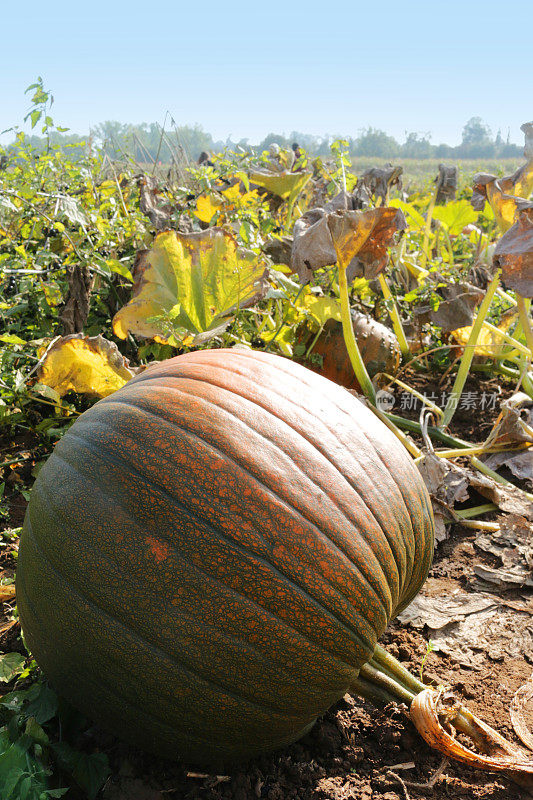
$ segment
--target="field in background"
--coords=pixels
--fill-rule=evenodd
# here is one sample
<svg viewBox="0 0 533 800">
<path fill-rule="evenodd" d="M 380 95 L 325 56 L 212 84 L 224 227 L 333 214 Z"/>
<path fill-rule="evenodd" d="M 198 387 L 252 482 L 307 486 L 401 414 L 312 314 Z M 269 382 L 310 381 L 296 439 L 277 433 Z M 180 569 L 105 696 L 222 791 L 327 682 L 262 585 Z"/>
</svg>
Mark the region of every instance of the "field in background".
<svg viewBox="0 0 533 800">
<path fill-rule="evenodd" d="M 481 159 L 477 160 L 471 159 L 415 159 L 397 158 L 392 160 L 393 164 L 402 166 L 404 170 L 404 185 L 406 189 L 421 191 L 434 180 L 438 172 L 438 167 L 440 163 L 457 166 L 459 170 L 459 178 L 458 185 L 460 189 L 466 184 L 471 185 L 473 175 L 479 172 L 485 172 L 499 176 L 507 175 L 513 173 L 518 167 L 522 163 L 520 159 Z M 357 157 L 352 159 L 353 170 L 355 174 L 359 175 L 370 167 L 382 166 L 391 162 L 389 159 L 372 157 Z"/>
</svg>

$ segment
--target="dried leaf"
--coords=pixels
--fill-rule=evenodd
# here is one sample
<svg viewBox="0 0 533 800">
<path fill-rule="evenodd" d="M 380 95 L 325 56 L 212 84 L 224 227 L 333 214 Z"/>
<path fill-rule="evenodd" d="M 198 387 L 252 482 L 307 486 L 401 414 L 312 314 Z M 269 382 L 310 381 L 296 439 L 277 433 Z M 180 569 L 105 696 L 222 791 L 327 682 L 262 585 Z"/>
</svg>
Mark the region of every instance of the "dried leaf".
<svg viewBox="0 0 533 800">
<path fill-rule="evenodd" d="M 377 199 L 381 199 L 381 203 L 385 205 L 387 201 L 388 193 L 392 187 L 397 186 L 400 191 L 402 187 L 401 176 L 403 173 L 403 167 L 396 167 L 389 165 L 383 168 L 370 168 L 363 173 L 360 178 L 360 183 L 365 187 L 369 194 Z"/>
<path fill-rule="evenodd" d="M 516 691 L 511 702 L 510 709 L 510 715 L 514 730 L 520 739 L 527 748 L 533 751 L 533 736 L 526 722 L 524 711 L 527 705 L 532 703 L 533 699 L 533 673 L 528 681 Z"/>
<path fill-rule="evenodd" d="M 234 237 L 223 229 L 214 227 L 200 233 L 184 234 L 169 231 L 158 234 L 151 249 L 139 253 L 134 268 L 134 282 L 132 298 L 113 318 L 113 329 L 118 338 L 125 338 L 129 332 L 164 343 L 179 344 L 164 322 L 165 314 L 171 321 L 174 331 L 183 331 L 183 336 L 205 333 L 218 327 L 239 307 L 244 307 L 256 301 L 266 290 L 264 265 L 255 253 L 239 248 Z"/>
<path fill-rule="evenodd" d="M 508 607 L 496 597 L 485 593 L 457 590 L 451 593 L 447 587 L 443 592 L 429 596 L 421 592 L 397 618 L 403 625 L 409 625 L 418 630 L 424 630 L 431 641 L 433 649 L 450 657 L 453 661 L 474 670 L 480 670 L 485 666 L 487 657 L 495 662 L 514 657 L 533 656 L 533 619 L 530 612 Z"/>
<path fill-rule="evenodd" d="M 327 222 L 339 264 L 346 269 L 350 268 L 349 278 L 363 277 L 369 280 L 376 278 L 385 268 L 387 261 L 387 249 L 392 243 L 396 233 L 406 228 L 407 224 L 402 211 L 394 208 L 381 207 L 360 211 L 337 211 L 328 215 Z"/>
<path fill-rule="evenodd" d="M 533 401 L 529 396 L 522 392 L 518 392 L 501 403 L 501 410 L 490 433 L 485 442 L 485 446 L 505 446 L 526 443 L 533 443 L 533 421 L 532 417 Z M 533 450 L 528 453 L 533 467 Z"/>
<path fill-rule="evenodd" d="M 478 564 L 474 565 L 474 573 L 490 584 L 496 584 L 500 590 L 521 587 L 533 587 L 533 531 L 530 522 L 523 517 L 511 514 L 499 520 L 500 530 L 489 534 L 482 532 L 476 536 L 475 544 L 480 549 L 498 558 L 501 563 L 501 568 L 486 567 Z"/>
<path fill-rule="evenodd" d="M 420 322 L 431 322 L 446 332 L 451 332 L 472 325 L 475 310 L 484 297 L 484 292 L 473 284 L 467 283 L 444 283 L 438 274 L 434 279 L 439 283 L 436 292 L 441 298 L 437 308 L 433 309 L 428 305 L 415 307 L 415 313 Z"/>
<path fill-rule="evenodd" d="M 327 214 L 323 208 L 315 208 L 306 212 L 294 224 L 291 258 L 291 267 L 303 283 L 307 283 L 312 277 L 314 271 L 318 269 L 336 264 L 337 257 L 327 222 Z"/>
<path fill-rule="evenodd" d="M 79 265 L 67 267 L 68 285 L 68 291 L 65 304 L 60 314 L 60 318 L 63 326 L 63 334 L 66 335 L 82 332 L 88 317 L 91 290 L 94 284 L 95 274 L 90 272 L 88 266 L 80 263 Z"/>
<path fill-rule="evenodd" d="M 494 453 L 483 459 L 484 463 L 490 468 L 497 471 L 502 466 L 508 468 L 517 479 L 522 480 L 533 486 L 533 460 L 531 448 L 526 450 Z"/>
<path fill-rule="evenodd" d="M 438 166 L 439 173 L 435 181 L 437 188 L 436 203 L 441 204 L 447 201 L 455 199 L 457 187 L 458 170 L 457 166 L 448 166 L 440 163 Z"/>
<path fill-rule="evenodd" d="M 160 193 L 158 186 L 157 180 L 154 176 L 144 175 L 138 179 L 140 209 L 150 220 L 155 229 L 160 231 L 170 227 L 172 216 L 172 206 L 167 202 L 161 207 L 158 203 L 158 197 Z"/>
<path fill-rule="evenodd" d="M 135 373 L 129 366 L 129 362 L 122 356 L 114 343 L 100 336 L 88 337 L 81 334 L 73 334 L 65 337 L 58 337 L 45 352 L 37 373 L 40 382 L 52 388 L 61 396 L 71 390 L 81 394 L 87 394 L 99 397 L 105 397 L 122 387 Z"/>
<path fill-rule="evenodd" d="M 533 297 L 533 202 L 522 201 L 517 204 L 516 221 L 499 240 L 494 251 L 493 266 L 502 270 L 502 280 L 505 286 L 529 298 Z"/>
</svg>

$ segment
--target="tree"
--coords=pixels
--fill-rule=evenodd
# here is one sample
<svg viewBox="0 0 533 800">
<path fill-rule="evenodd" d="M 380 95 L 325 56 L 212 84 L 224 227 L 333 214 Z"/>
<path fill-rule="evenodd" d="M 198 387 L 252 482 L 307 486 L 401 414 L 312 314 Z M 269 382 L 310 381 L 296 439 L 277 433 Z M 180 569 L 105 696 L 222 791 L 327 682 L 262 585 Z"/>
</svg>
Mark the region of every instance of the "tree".
<svg viewBox="0 0 533 800">
<path fill-rule="evenodd" d="M 485 145 L 491 141 L 491 129 L 485 124 L 481 118 L 476 116 L 469 119 L 463 129 L 462 140 L 463 145 Z"/>
<path fill-rule="evenodd" d="M 392 137 L 381 130 L 369 127 L 354 141 L 354 155 L 361 156 L 371 156 L 387 158 L 391 158 L 396 157 L 399 153 L 400 148 L 398 142 Z"/>
</svg>

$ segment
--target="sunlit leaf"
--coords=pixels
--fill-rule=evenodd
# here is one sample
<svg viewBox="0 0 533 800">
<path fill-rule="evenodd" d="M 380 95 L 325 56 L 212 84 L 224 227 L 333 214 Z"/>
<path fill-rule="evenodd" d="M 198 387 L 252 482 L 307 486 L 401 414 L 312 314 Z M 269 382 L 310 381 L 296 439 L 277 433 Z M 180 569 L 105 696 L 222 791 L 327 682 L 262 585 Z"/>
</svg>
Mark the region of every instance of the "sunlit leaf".
<svg viewBox="0 0 533 800">
<path fill-rule="evenodd" d="M 497 333 L 485 327 L 482 327 L 474 351 L 475 355 L 496 358 L 501 354 L 504 348 L 509 346 L 505 342 Z M 463 346 L 467 345 L 472 329 L 471 325 L 466 327 L 457 329 L 452 332 L 452 336 L 457 343 Z M 515 316 L 510 314 L 502 319 L 497 327 L 506 334 L 514 320 Z"/>
<path fill-rule="evenodd" d="M 263 170 L 255 170 L 250 173 L 250 179 L 256 184 L 264 188 L 271 193 L 279 197 L 292 203 L 304 187 L 310 178 L 312 173 L 310 171 L 288 172 L 289 171 L 278 172 Z"/>
<path fill-rule="evenodd" d="M 18 653 L 12 652 L 13 653 L 1 654 L 0 657 L 0 682 L 9 683 L 13 678 L 22 673 L 23 669 L 24 669 L 25 657 Z"/>
<path fill-rule="evenodd" d="M 424 231 L 426 223 L 426 220 L 417 208 L 414 203 L 407 202 L 403 201 L 398 198 L 393 198 L 388 204 L 389 207 L 400 208 L 409 219 L 410 228 L 416 227 Z"/>
<path fill-rule="evenodd" d="M 385 268 L 387 260 L 387 247 L 392 244 L 395 234 L 407 226 L 402 210 L 389 207 L 380 208 L 357 211 L 340 211 L 328 215 L 327 221 L 339 264 L 345 268 L 351 265 L 353 259 L 357 257 L 359 268 L 353 272 L 357 277 L 374 278 Z"/>
<path fill-rule="evenodd" d="M 468 200 L 462 199 L 457 201 L 451 202 L 443 206 L 436 206 L 433 211 L 433 218 L 442 223 L 447 231 L 452 236 L 459 235 L 466 226 L 476 222 L 478 218 L 478 214 L 472 207 Z"/>
<path fill-rule="evenodd" d="M 134 268 L 134 283 L 132 299 L 114 316 L 113 329 L 118 338 L 125 338 L 129 332 L 164 343 L 174 343 L 165 326 L 158 318 L 166 316 L 171 318 L 172 326 L 189 334 L 199 334 L 215 328 L 236 308 L 248 305 L 256 300 L 264 290 L 265 267 L 255 253 L 239 248 L 233 236 L 222 228 L 211 228 L 200 233 L 184 234 L 168 231 L 157 235 L 151 250 L 140 253 Z"/>
<path fill-rule="evenodd" d="M 122 387 L 135 373 L 128 368 L 128 362 L 123 357 L 115 344 L 100 336 L 88 337 L 81 334 L 73 334 L 68 336 L 59 338 L 46 350 L 38 371 L 39 381 L 55 390 L 61 397 L 69 391 L 100 397 L 105 397 Z"/>
<path fill-rule="evenodd" d="M 198 197 L 197 201 L 195 214 L 202 222 L 209 223 L 213 217 L 220 209 L 222 205 L 222 201 L 211 194 L 207 195 L 203 194 Z"/>
</svg>

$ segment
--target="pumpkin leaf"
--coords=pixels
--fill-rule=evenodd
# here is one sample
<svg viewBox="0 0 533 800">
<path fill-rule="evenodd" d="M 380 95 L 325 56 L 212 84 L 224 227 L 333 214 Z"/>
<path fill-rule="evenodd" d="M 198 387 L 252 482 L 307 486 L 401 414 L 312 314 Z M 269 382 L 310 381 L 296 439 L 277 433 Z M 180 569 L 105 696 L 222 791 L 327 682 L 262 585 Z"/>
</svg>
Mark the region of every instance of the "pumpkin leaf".
<svg viewBox="0 0 533 800">
<path fill-rule="evenodd" d="M 7 683 L 11 681 L 15 677 L 23 672 L 24 668 L 25 658 L 21 654 L 14 652 L 0 655 L 0 682 Z"/>
<path fill-rule="evenodd" d="M 309 180 L 312 173 L 309 171 L 290 172 L 286 170 L 279 172 L 264 170 L 257 170 L 250 173 L 250 179 L 256 184 L 282 199 L 292 204 Z"/>
<path fill-rule="evenodd" d="M 59 765 L 68 772 L 85 792 L 90 800 L 94 800 L 108 777 L 110 773 L 108 758 L 105 753 L 96 752 L 91 754 L 75 750 L 66 741 L 55 743 L 52 747 Z"/>
<path fill-rule="evenodd" d="M 440 222 L 451 236 L 459 235 L 466 226 L 477 221 L 478 214 L 472 207 L 469 201 L 465 199 L 461 199 L 450 203 L 444 206 L 436 206 L 433 211 L 433 218 Z"/>
<path fill-rule="evenodd" d="M 184 234 L 168 231 L 158 234 L 150 251 L 141 251 L 134 268 L 133 298 L 114 316 L 113 329 L 118 338 L 126 338 L 128 332 L 166 344 L 177 344 L 180 337 L 203 333 L 218 326 L 237 309 L 255 302 L 265 292 L 265 268 L 256 253 L 239 248 L 234 237 L 223 229 L 214 227 L 200 233 Z M 169 319 L 173 330 L 178 332 L 178 337 L 168 331 L 164 316 Z"/>
<path fill-rule="evenodd" d="M 377 277 L 385 268 L 387 261 L 387 248 L 392 242 L 395 234 L 408 226 L 401 210 L 389 207 L 380 207 L 361 211 L 338 211 L 328 215 L 327 221 L 339 265 L 345 268 L 352 266 L 353 273 L 351 277 L 355 276 L 370 279 Z M 351 264 L 357 256 L 357 264 Z"/>
<path fill-rule="evenodd" d="M 114 343 L 100 336 L 88 337 L 82 334 L 73 334 L 56 339 L 44 352 L 37 373 L 40 383 L 50 387 L 61 397 L 71 390 L 81 394 L 87 394 L 99 397 L 105 397 L 122 387 L 134 374 Z"/>
<path fill-rule="evenodd" d="M 533 298 L 533 203 L 522 200 L 516 206 L 516 221 L 499 240 L 494 251 L 493 262 L 494 267 L 502 269 L 502 279 L 505 285 L 525 297 Z"/>
</svg>

